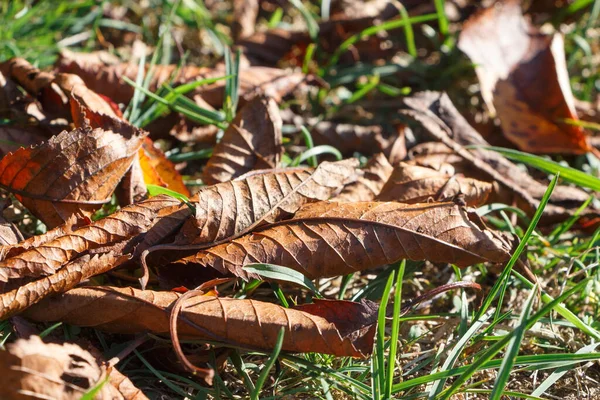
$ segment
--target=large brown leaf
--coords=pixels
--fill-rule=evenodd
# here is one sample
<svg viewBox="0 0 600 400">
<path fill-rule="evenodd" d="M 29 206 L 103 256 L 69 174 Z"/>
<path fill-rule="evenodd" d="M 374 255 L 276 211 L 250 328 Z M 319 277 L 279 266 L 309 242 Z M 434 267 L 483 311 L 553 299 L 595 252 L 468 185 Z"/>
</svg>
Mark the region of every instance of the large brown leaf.
<svg viewBox="0 0 600 400">
<path fill-rule="evenodd" d="M 262 97 L 257 97 L 245 105 L 238 113 L 225 132 L 222 139 L 217 145 L 203 172 L 203 179 L 206 184 L 213 184 L 229 181 L 252 170 L 277 168 L 283 153 L 282 138 L 282 122 L 277 105 L 273 100 Z"/>
<path fill-rule="evenodd" d="M 354 180 L 357 160 L 350 159 L 346 161 L 321 163 L 316 169 L 302 168 L 252 172 L 233 181 L 207 187 L 200 191 L 192 200 L 196 210 L 196 215 L 185 223 L 177 237 L 175 244 L 204 244 L 220 241 L 245 232 L 259 224 L 270 223 L 292 215 L 303 205 L 310 202 L 329 199 L 342 189 L 344 185 Z"/>
<path fill-rule="evenodd" d="M 35 215 L 51 228 L 61 224 L 74 214 L 90 215 L 104 203 L 109 201 L 115 188 L 136 157 L 143 138 L 143 132 L 124 124 L 119 131 L 85 128 L 79 128 L 69 132 L 65 131 L 41 145 L 20 149 L 5 156 L 0 162 L 0 185 L 11 192 Z"/>
<path fill-rule="evenodd" d="M 395 201 L 409 203 L 427 202 L 429 200 L 450 200 L 462 194 L 467 205 L 472 206 L 479 206 L 485 203 L 493 188 L 492 184 L 458 175 L 449 174 L 429 168 L 400 163 L 394 170 L 376 198 L 380 201 Z"/>
<path fill-rule="evenodd" d="M 37 336 L 33 336 L 28 339 L 20 339 L 8 345 L 6 350 L 0 352 L 0 398 L 15 400 L 28 400 L 33 398 L 62 400 L 79 399 L 86 393 L 102 382 L 107 376 L 106 368 L 98 363 L 96 359 L 87 351 L 77 345 L 68 343 L 61 344 L 45 343 Z M 94 398 L 100 400 L 114 400 L 125 399 L 113 385 L 103 385 Z"/>
<path fill-rule="evenodd" d="M 188 300 L 179 316 L 178 333 L 185 338 L 216 341 L 247 348 L 271 351 L 282 327 L 285 333 L 282 350 L 292 352 L 317 352 L 342 356 L 364 357 L 372 351 L 374 330 L 377 317 L 377 306 L 372 302 L 356 303 L 344 301 L 322 300 L 315 304 L 303 306 L 295 309 L 258 301 L 223 298 L 208 296 L 198 296 Z M 148 331 L 166 336 L 169 332 L 169 315 L 171 307 L 181 294 L 174 292 L 142 291 L 130 288 L 89 287 L 71 290 L 59 296 L 47 299 L 27 311 L 26 316 L 37 321 L 60 321 L 81 326 L 88 326 L 110 332 L 134 334 Z"/>
<path fill-rule="evenodd" d="M 546 35 L 531 26 L 522 14 L 519 0 L 507 0 L 477 14 L 466 23 L 460 36 L 459 46 L 477 66 L 476 70 L 480 81 L 483 97 L 492 111 L 496 111 L 501 123 L 504 134 L 524 151 L 539 153 L 585 153 L 591 149 L 582 127 L 565 123 L 563 119 L 578 119 L 568 77 L 562 36 L 558 33 L 552 36 Z"/>
<path fill-rule="evenodd" d="M 180 269 L 193 268 L 192 264 L 213 268 L 223 274 L 232 273 L 245 279 L 254 276 L 243 269 L 244 265 L 251 263 L 270 263 L 285 266 L 301 272 L 311 279 L 341 275 L 366 270 L 405 259 L 452 263 L 462 267 L 487 261 L 495 263 L 503 262 L 509 259 L 510 245 L 501 237 L 483 227 L 476 214 L 454 203 L 413 204 L 368 202 L 350 203 L 335 203 L 321 202 L 307 206 L 299 211 L 294 219 L 274 224 L 230 242 L 206 249 L 164 268 L 165 273 L 170 273 L 169 268 Z"/>
<path fill-rule="evenodd" d="M 343 191 L 335 199 L 336 201 L 345 202 L 367 201 L 374 200 L 379 194 L 382 188 L 390 176 L 394 168 L 390 164 L 387 158 L 382 153 L 378 153 L 371 158 L 364 167 L 359 170 L 359 176 L 357 180 L 345 186 Z"/>
</svg>

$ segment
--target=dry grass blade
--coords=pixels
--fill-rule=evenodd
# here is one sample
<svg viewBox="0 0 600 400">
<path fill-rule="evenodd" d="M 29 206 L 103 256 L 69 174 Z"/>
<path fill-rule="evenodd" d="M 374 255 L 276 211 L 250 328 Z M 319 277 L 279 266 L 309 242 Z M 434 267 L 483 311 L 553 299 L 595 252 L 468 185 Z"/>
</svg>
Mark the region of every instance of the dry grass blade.
<svg viewBox="0 0 600 400">
<path fill-rule="evenodd" d="M 214 184 L 229 181 L 253 170 L 277 168 L 283 152 L 282 139 L 282 122 L 277 105 L 273 100 L 262 97 L 257 97 L 242 108 L 225 132 L 220 142 L 216 145 L 210 158 L 203 172 L 203 179 L 206 184 Z"/>
<path fill-rule="evenodd" d="M 275 341 L 281 328 L 285 330 L 283 350 L 291 352 L 318 352 L 343 356 L 365 357 L 372 349 L 377 306 L 372 302 L 357 303 L 342 301 L 322 301 L 295 309 L 288 309 L 274 304 L 257 301 L 201 296 L 189 300 L 180 315 L 179 333 L 183 338 L 216 341 L 247 348 L 269 350 Z M 71 290 L 59 296 L 47 299 L 28 310 L 25 315 L 36 321 L 62 321 L 81 326 L 90 326 L 110 332 L 127 333 L 151 332 L 167 336 L 170 328 L 169 321 L 170 308 L 182 295 L 175 292 L 142 291 L 131 288 L 89 287 Z"/>
<path fill-rule="evenodd" d="M 357 180 L 345 186 L 343 191 L 334 200 L 342 202 L 367 201 L 374 200 L 379 194 L 382 188 L 389 178 L 393 170 L 387 158 L 381 152 L 372 157 L 362 169 L 358 171 L 359 175 Z"/>
<path fill-rule="evenodd" d="M 322 202 L 307 206 L 299 211 L 294 219 L 278 223 L 235 240 L 198 252 L 158 271 L 167 274 L 177 271 L 188 271 L 186 276 L 193 276 L 194 264 L 215 269 L 221 273 L 230 273 L 248 280 L 250 276 L 242 267 L 250 263 L 267 263 L 285 266 L 301 272 L 310 279 L 335 276 L 366 270 L 405 259 L 450 263 L 463 267 L 486 261 L 496 263 L 507 261 L 510 257 L 509 251 L 511 247 L 503 238 L 484 228 L 475 214 L 454 203 L 415 204 L 366 202 L 360 203 L 334 203 Z"/>
<path fill-rule="evenodd" d="M 479 206 L 485 203 L 493 188 L 492 184 L 458 175 L 453 175 L 428 168 L 401 163 L 397 166 L 377 197 L 378 201 L 397 201 L 407 203 L 414 203 L 425 202 L 431 199 L 439 201 L 449 200 L 459 196 L 463 197 L 468 206 Z"/>
</svg>

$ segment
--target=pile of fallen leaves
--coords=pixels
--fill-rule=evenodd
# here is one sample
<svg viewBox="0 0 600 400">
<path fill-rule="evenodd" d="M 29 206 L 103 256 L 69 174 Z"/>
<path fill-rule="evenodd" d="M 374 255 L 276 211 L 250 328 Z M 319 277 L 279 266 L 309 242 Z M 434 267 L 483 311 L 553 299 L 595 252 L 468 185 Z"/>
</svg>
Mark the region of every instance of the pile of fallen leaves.
<svg viewBox="0 0 600 400">
<path fill-rule="evenodd" d="M 372 353 L 378 308 L 376 303 L 323 299 L 289 308 L 269 302 L 225 296 L 214 288 L 234 280 L 265 279 L 255 265 L 277 265 L 313 280 L 375 269 L 404 259 L 464 267 L 483 263 L 493 269 L 509 261 L 518 239 L 489 228 L 473 207 L 494 203 L 513 205 L 533 216 L 548 185 L 496 152 L 486 149 L 488 142 L 473 128 L 444 93 L 422 92 L 398 100 L 393 114 L 399 121 L 390 132 L 378 126 L 359 126 L 289 115 L 289 110 L 280 110 L 283 100 L 323 85 L 313 75 L 276 68 L 276 63 L 310 39 L 307 33 L 257 32 L 240 16 L 235 31 L 244 56 L 236 76 L 239 92 L 238 112 L 223 131 L 173 112 L 143 130 L 126 121 L 118 104 L 130 102 L 137 91 L 126 80 L 137 80 L 141 66 L 124 62 L 104 53 L 80 54 L 63 51 L 54 71 L 41 71 L 23 59 L 14 58 L 0 64 L 0 108 L 15 124 L 0 127 L 0 187 L 15 197 L 30 214 L 44 223 L 48 232 L 24 238 L 14 225 L 3 219 L 0 232 L 0 317 L 28 327 L 28 333 L 0 353 L 0 398 L 77 398 L 98 385 L 100 398 L 144 399 L 145 395 L 114 367 L 120 359 L 104 360 L 90 344 L 44 344 L 35 333 L 35 325 L 26 322 L 61 322 L 149 340 L 148 333 L 170 338 L 181 366 L 212 383 L 215 371 L 182 352 L 181 338 L 270 352 L 283 330 L 283 352 L 315 352 L 342 356 L 365 357 Z M 581 126 L 565 123 L 578 117 L 567 81 L 561 35 L 545 36 L 525 20 L 516 1 L 472 15 L 461 32 L 459 46 L 476 65 L 483 98 L 499 119 L 504 136 L 521 150 L 539 153 L 582 154 L 594 150 Z M 168 83 L 174 87 L 209 79 L 187 94 L 189 100 L 213 110 L 225 103 L 227 80 L 225 63 L 214 68 L 168 65 L 147 66 L 151 92 Z M 285 167 L 283 120 L 310 124 L 316 143 L 333 145 L 350 158 L 324 161 L 309 167 Z M 153 140 L 166 139 L 214 145 L 207 163 L 196 162 L 204 184 L 192 196 L 178 170 Z M 557 185 L 540 223 L 547 228 L 571 218 L 589 196 L 584 190 Z M 348 37 L 373 23 L 373 18 L 335 20 L 321 27 L 321 40 L 335 47 L 335 31 Z M 91 285 L 102 273 L 131 286 Z M 597 221 L 597 210 L 589 208 L 577 214 L 582 221 Z M 350 155 L 357 151 L 372 156 L 362 165 Z M 148 187 L 163 186 L 168 194 L 150 196 Z M 378 18 L 396 18 L 396 14 L 381 9 Z M 517 267 L 534 280 L 525 261 Z M 386 56 L 359 50 L 364 58 Z M 108 216 L 104 204 L 118 204 Z"/>
</svg>

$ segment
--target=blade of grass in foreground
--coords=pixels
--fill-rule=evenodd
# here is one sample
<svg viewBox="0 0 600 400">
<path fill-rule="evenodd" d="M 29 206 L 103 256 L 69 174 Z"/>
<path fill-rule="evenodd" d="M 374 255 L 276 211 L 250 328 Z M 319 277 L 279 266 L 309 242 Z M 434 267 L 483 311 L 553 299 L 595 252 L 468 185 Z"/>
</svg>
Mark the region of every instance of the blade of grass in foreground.
<svg viewBox="0 0 600 400">
<path fill-rule="evenodd" d="M 533 232 L 543 213 L 544 209 L 548 202 L 552 192 L 557 183 L 560 174 L 557 174 L 552 180 L 540 202 L 539 206 L 535 213 L 529 226 L 517 248 L 501 274 L 485 299 L 475 319 L 479 320 L 484 313 L 489 309 L 496 296 L 501 295 L 497 309 L 497 314 L 501 308 L 504 291 L 513 267 L 518 260 L 521 254 L 525 248 Z"/>
<path fill-rule="evenodd" d="M 268 376 L 270 371 L 277 360 L 282 347 L 285 333 L 284 328 L 281 328 L 273 351 L 269 359 L 266 363 L 257 380 L 254 391 L 252 392 L 251 397 L 252 400 L 259 400 L 260 393 L 265 382 Z"/>
<path fill-rule="evenodd" d="M 560 173 L 562 179 L 583 187 L 585 187 L 596 191 L 600 191 L 600 179 L 584 172 L 570 167 L 564 166 L 553 161 L 534 155 L 522 152 L 516 150 L 498 147 L 482 147 L 482 148 L 495 151 L 510 159 L 521 162 L 548 173 L 555 174 Z"/>
<path fill-rule="evenodd" d="M 490 400 L 500 400 L 503 394 L 504 389 L 507 384 L 525 333 L 526 324 L 530 314 L 536 294 L 538 290 L 538 286 L 537 283 L 531 291 L 523 309 L 513 336 L 509 344 L 494 385 L 490 398 Z"/>
<path fill-rule="evenodd" d="M 290 282 L 303 287 L 309 290 L 317 297 L 321 298 L 323 297 L 318 290 L 313 284 L 311 280 L 299 272 L 289 268 L 277 265 L 264 263 L 252 263 L 254 264 L 249 264 L 243 267 L 243 269 L 266 278 Z"/>
<path fill-rule="evenodd" d="M 372 389 L 373 399 L 377 400 L 381 398 L 381 393 L 386 387 L 385 360 L 385 350 L 384 346 L 385 342 L 385 332 L 386 312 L 392 287 L 394 282 L 395 271 L 392 271 L 386 284 L 379 308 L 376 345 L 375 351 L 371 360 L 372 370 Z"/>
<path fill-rule="evenodd" d="M 392 325 L 389 350 L 388 361 L 387 378 L 385 384 L 384 399 L 391 399 L 392 397 L 393 380 L 396 361 L 400 323 L 402 289 L 402 285 L 406 264 L 406 260 L 403 260 L 400 264 L 396 279 L 395 288 Z"/>
</svg>

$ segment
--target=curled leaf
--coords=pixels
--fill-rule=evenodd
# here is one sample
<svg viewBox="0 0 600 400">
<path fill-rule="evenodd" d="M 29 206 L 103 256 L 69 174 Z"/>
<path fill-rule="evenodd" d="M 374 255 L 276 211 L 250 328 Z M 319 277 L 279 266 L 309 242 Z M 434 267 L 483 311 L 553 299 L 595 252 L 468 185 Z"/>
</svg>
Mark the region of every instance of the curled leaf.
<svg viewBox="0 0 600 400">
<path fill-rule="evenodd" d="M 198 296 L 187 301 L 179 316 L 178 332 L 182 338 L 216 341 L 237 346 L 270 351 L 282 327 L 285 332 L 283 350 L 291 352 L 317 352 L 342 356 L 364 357 L 372 351 L 374 328 L 377 316 L 377 306 L 370 302 L 356 303 L 344 301 L 324 300 L 295 309 L 249 299 L 233 299 L 208 296 Z M 88 326 L 110 332 L 131 334 L 148 331 L 166 336 L 169 332 L 169 320 L 170 308 L 182 294 L 175 292 L 142 291 L 130 288 L 89 287 L 78 289 L 73 289 L 59 296 L 47 299 L 28 310 L 26 316 L 37 321 L 60 321 L 81 326 Z"/>
<path fill-rule="evenodd" d="M 245 105 L 238 113 L 225 132 L 222 139 L 216 146 L 203 172 L 203 179 L 206 184 L 212 184 L 229 181 L 252 170 L 261 169 L 270 169 L 278 167 L 283 152 L 282 141 L 282 122 L 277 105 L 273 100 L 262 97 L 257 97 Z"/>
<path fill-rule="evenodd" d="M 342 202 L 367 201 L 374 200 L 379 194 L 382 188 L 392 173 L 393 169 L 388 160 L 382 153 L 378 153 L 371 158 L 364 167 L 358 170 L 359 175 L 356 181 L 345 186 L 343 191 L 334 200 Z"/>
<path fill-rule="evenodd" d="M 190 193 L 183 181 L 182 177 L 176 169 L 172 162 L 166 157 L 162 150 L 156 147 L 151 139 L 146 137 L 139 152 L 140 163 L 143 174 L 145 184 L 152 184 L 165 187 L 182 195 L 189 197 Z"/>
</svg>

